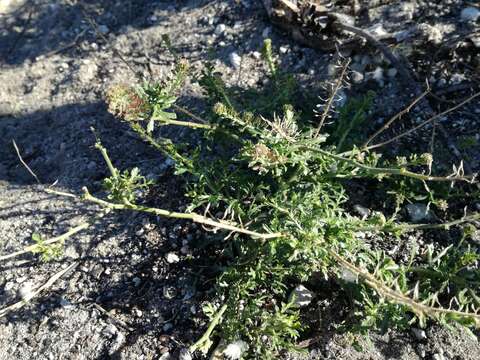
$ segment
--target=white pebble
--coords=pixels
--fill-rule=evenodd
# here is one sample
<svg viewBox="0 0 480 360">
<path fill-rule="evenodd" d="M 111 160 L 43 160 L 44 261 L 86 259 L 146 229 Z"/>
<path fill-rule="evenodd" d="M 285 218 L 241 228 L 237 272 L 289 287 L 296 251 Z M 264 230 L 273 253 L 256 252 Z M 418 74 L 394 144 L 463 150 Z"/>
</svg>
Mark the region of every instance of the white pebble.
<svg viewBox="0 0 480 360">
<path fill-rule="evenodd" d="M 351 80 L 352 78 L 353 83 L 358 84 L 364 81 L 364 77 L 363 73 L 356 71 L 352 71 L 351 76 Z"/>
<path fill-rule="evenodd" d="M 166 258 L 167 262 L 173 264 L 171 263 L 176 263 L 180 261 L 180 259 L 178 255 L 172 252 L 171 252 L 167 254 Z"/>
<path fill-rule="evenodd" d="M 216 35 L 220 35 L 224 33 L 226 29 L 226 25 L 224 24 L 218 24 L 215 29 L 215 31 L 214 31 Z"/>
<path fill-rule="evenodd" d="M 426 333 L 423 329 L 416 328 L 412 328 L 411 330 L 414 335 L 417 339 L 418 340 L 423 340 L 427 338 Z"/>
<path fill-rule="evenodd" d="M 26 301 L 30 300 L 34 295 L 33 292 L 33 284 L 30 282 L 26 282 L 19 288 L 18 293 L 19 297 Z"/>
<path fill-rule="evenodd" d="M 290 301 L 292 301 L 299 307 L 305 307 L 309 305 L 311 303 L 313 296 L 312 292 L 311 292 L 304 286 L 300 284 L 301 285 L 297 285 L 290 295 Z"/>
<path fill-rule="evenodd" d="M 257 51 L 254 51 L 252 54 L 253 58 L 256 58 L 254 59 L 259 60 L 261 57 L 261 53 Z"/>
<path fill-rule="evenodd" d="M 105 25 L 99 25 L 98 28 L 99 32 L 103 34 L 107 34 L 109 32 L 109 28 Z"/>
<path fill-rule="evenodd" d="M 231 54 L 230 52 L 229 58 L 231 65 L 236 69 L 240 68 L 241 63 L 242 59 L 240 55 L 238 53 L 234 52 L 232 52 Z"/>
<path fill-rule="evenodd" d="M 284 46 L 281 46 L 279 49 L 280 53 L 282 54 L 286 54 L 288 51 L 288 47 Z"/>
<path fill-rule="evenodd" d="M 480 11 L 478 8 L 474 7 L 466 7 L 468 8 L 464 8 L 461 13 L 461 19 L 466 22 L 471 21 L 476 21 L 480 16 Z"/>
</svg>

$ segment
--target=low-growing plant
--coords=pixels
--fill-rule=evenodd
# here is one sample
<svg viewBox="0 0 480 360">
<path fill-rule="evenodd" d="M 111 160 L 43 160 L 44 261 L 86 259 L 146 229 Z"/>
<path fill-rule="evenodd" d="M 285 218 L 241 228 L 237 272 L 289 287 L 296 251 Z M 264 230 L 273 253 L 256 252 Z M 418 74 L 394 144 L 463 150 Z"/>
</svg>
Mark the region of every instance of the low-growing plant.
<svg viewBox="0 0 480 360">
<path fill-rule="evenodd" d="M 228 356 L 249 359 L 276 359 L 283 350 L 298 350 L 297 341 L 309 325 L 301 320 L 302 311 L 291 291 L 300 283 L 311 284 L 321 278 L 337 283 L 350 298 L 353 309 L 343 326 L 364 333 L 373 328 L 384 330 L 393 327 L 404 329 L 414 324 L 423 328 L 429 320 L 442 324 L 459 323 L 467 327 L 480 327 L 478 249 L 467 240 L 472 233 L 471 227 L 460 227 L 480 218 L 480 214 L 466 210 L 461 218 L 451 220 L 446 212 L 442 221 L 424 224 L 402 222 L 400 208 L 405 201 L 418 201 L 447 210 L 448 191 L 443 197 L 434 195 L 435 183 L 451 187 L 461 182 L 463 190 L 475 182 L 475 176 L 465 176 L 461 165 L 445 176 L 432 175 L 432 154 L 426 154 L 390 159 L 359 145 L 365 139 L 352 136 L 363 123 L 373 95 L 369 94 L 346 103 L 333 123 L 323 126 L 334 96 L 342 85 L 348 62 L 344 66 L 318 125 L 306 120 L 290 100 L 297 91 L 293 77 L 282 72 L 273 57 L 271 43 L 266 41 L 263 53 L 269 73 L 268 91 L 230 89 L 211 65 L 193 77 L 202 88 L 212 109 L 202 119 L 177 104 L 184 81 L 190 75 L 187 61 L 177 58 L 171 77 L 162 82 L 145 83 L 139 86 L 119 85 L 112 87 L 107 95 L 108 110 L 124 121 L 144 140 L 174 161 L 176 174 L 183 177 L 189 205 L 185 213 L 145 206 L 137 195 L 150 185 L 137 169 L 121 172 L 112 164 L 104 147 L 97 143 L 110 171 L 110 176 L 104 182 L 108 195 L 106 200 L 95 197 L 85 188 L 83 199 L 111 209 L 141 211 L 167 217 L 194 221 L 212 229 L 225 231 L 225 236 L 210 244 L 212 257 L 219 253 L 214 295 L 204 307 L 204 313 L 211 321 L 204 335 L 189 350 L 210 352 L 217 339 Z M 407 262 L 402 262 L 366 241 L 364 237 L 393 238 L 400 242 L 406 232 L 425 230 L 435 233 L 448 231 L 459 226 L 451 235 L 455 242 L 442 247 L 438 241 L 421 249 L 414 247 Z M 359 218 L 350 212 L 348 203 L 352 184 L 366 181 L 376 184 L 391 197 L 390 212 L 375 211 Z M 180 144 L 160 136 L 156 128 L 167 125 L 187 127 L 202 134 L 199 143 Z"/>
</svg>

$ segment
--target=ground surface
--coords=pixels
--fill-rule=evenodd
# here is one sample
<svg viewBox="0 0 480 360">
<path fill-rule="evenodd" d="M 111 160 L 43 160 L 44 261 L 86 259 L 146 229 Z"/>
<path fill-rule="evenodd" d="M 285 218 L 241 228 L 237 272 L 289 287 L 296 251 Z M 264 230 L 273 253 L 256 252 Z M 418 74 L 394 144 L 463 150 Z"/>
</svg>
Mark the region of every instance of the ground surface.
<svg viewBox="0 0 480 360">
<path fill-rule="evenodd" d="M 94 210 L 71 199 L 45 193 L 44 189 L 55 181 L 57 189 L 77 193 L 85 184 L 94 192 L 100 191 L 100 180 L 107 174 L 102 159 L 93 147 L 95 140 L 91 127 L 95 129 L 118 167 L 139 166 L 149 178 L 158 180 L 159 186 L 150 196 L 163 207 L 177 209 L 182 203 L 178 180 L 171 175 L 170 163 L 140 141 L 108 113 L 102 99 L 108 86 L 115 83 L 133 81 L 134 75 L 119 57 L 118 52 L 143 76 L 160 77 L 170 69 L 172 57 L 162 44 L 161 36 L 168 33 L 178 53 L 188 59 L 195 68 L 200 69 L 213 50 L 215 64 L 229 82 L 240 86 L 255 85 L 261 78 L 258 71 L 264 68 L 256 54 L 266 36 L 271 37 L 285 64 L 311 91 L 318 91 L 336 59 L 333 54 L 318 52 L 298 45 L 272 27 L 260 3 L 253 1 L 78 1 L 4 0 L 0 5 L 0 254 L 6 254 L 30 244 L 32 233 L 39 232 L 46 237 L 55 236 L 91 217 Z M 0 308 L 19 300 L 19 294 L 44 283 L 55 273 L 75 262 L 79 263 L 49 289 L 23 308 L 0 319 L 0 359 L 166 359 L 184 345 L 192 343 L 206 327 L 199 308 L 203 293 L 208 287 L 201 282 L 204 266 L 195 257 L 195 244 L 207 236 L 194 226 L 131 213 L 107 214 L 92 228 L 68 240 L 63 258 L 49 263 L 41 263 L 36 255 L 25 255 L 0 264 Z M 478 31 L 478 23 L 461 21 L 461 11 L 469 5 L 467 1 L 452 0 L 433 4 L 425 1 L 377 1 L 378 5 L 363 13 L 360 25 L 368 27 L 383 22 L 388 31 L 400 31 L 419 24 L 425 24 L 412 30 L 414 35 L 400 43 L 421 79 L 428 78 L 441 98 L 434 102 L 435 110 L 442 109 L 478 89 L 480 64 L 478 48 L 468 36 Z M 318 301 L 311 307 L 320 314 L 317 336 L 306 359 L 480 359 L 480 345 L 462 331 L 452 332 L 435 327 L 427 329 L 426 338 L 420 339 L 411 333 L 372 334 L 371 343 L 365 343 L 362 351 L 357 351 L 346 337 L 333 333 L 331 325 L 337 322 L 334 304 L 321 301 L 322 295 L 318 293 Z M 374 120 L 377 125 L 404 106 L 402 91 L 391 68 L 372 48 L 359 47 L 348 53 L 363 79 L 356 73 L 347 96 L 372 89 L 377 92 Z M 449 134 L 473 169 L 479 170 L 479 123 L 480 103 L 470 103 L 445 124 Z M 185 92 L 184 102 L 201 110 L 199 89 L 192 83 Z M 420 134 L 411 145 L 421 150 L 429 150 L 432 131 Z M 39 185 L 20 163 L 11 141 L 17 143 L 22 156 L 39 178 Z M 434 149 L 452 160 L 438 136 L 433 141 Z M 243 58 L 240 70 L 231 65 L 233 51 Z M 179 263 L 168 263 L 167 254 L 173 252 L 181 258 Z M 98 25 L 96 33 L 86 18 L 93 19 Z M 172 128 L 171 136 L 183 136 Z"/>
</svg>

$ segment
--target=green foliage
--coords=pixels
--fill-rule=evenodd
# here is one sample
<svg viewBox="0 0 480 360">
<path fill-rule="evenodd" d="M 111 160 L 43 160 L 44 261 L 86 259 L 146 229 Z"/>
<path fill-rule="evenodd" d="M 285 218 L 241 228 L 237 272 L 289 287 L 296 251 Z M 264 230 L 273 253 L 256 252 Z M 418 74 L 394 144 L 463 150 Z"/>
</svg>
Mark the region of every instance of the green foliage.
<svg viewBox="0 0 480 360">
<path fill-rule="evenodd" d="M 104 179 L 103 185 L 108 192 L 108 199 L 123 203 L 133 203 L 137 197 L 137 192 L 147 189 L 152 182 L 147 181 L 145 177 L 141 176 L 137 167 L 130 170 L 126 170 L 121 173 L 118 171 L 110 177 Z"/>
<path fill-rule="evenodd" d="M 405 199 L 434 199 L 427 183 L 433 181 L 449 183 L 451 179 L 466 181 L 458 172 L 448 178 L 430 176 L 432 160 L 430 154 L 386 161 L 378 154 L 357 148 L 355 133 L 363 123 L 373 95 L 350 101 L 341 111 L 331 142 L 327 134 L 317 135 L 315 130 L 301 121 L 299 112 L 288 102 L 293 92 L 291 77 L 282 75 L 273 59 L 271 44 L 267 41 L 263 51 L 273 84 L 268 105 L 256 99 L 250 103 L 248 93 L 228 88 L 210 64 L 197 79 L 213 108 L 201 130 L 204 140 L 186 147 L 156 137 L 137 122 L 131 123 L 133 129 L 147 141 L 175 160 L 177 174 L 184 174 L 187 182 L 186 193 L 191 201 L 188 211 L 218 213 L 258 233 L 278 233 L 282 235 L 262 240 L 234 233 L 210 246 L 213 254 L 220 254 L 221 271 L 217 273 L 215 303 L 223 303 L 221 321 L 215 305 L 205 306 L 205 313 L 218 324 L 217 332 L 226 343 L 241 339 L 249 343 L 247 358 L 274 359 L 282 349 L 295 349 L 295 342 L 306 327 L 300 325 L 300 309 L 288 302 L 289 294 L 296 284 L 309 281 L 318 273 L 337 282 L 351 295 L 355 307 L 352 328 L 364 332 L 372 327 L 384 330 L 391 327 L 405 328 L 415 322 L 424 327 L 427 318 L 445 324 L 454 321 L 470 326 L 479 326 L 477 294 L 472 289 L 478 288 L 478 251 L 465 245 L 463 239 L 443 249 L 432 248 L 425 258 L 413 251 L 408 264 L 398 263 L 384 251 L 372 248 L 360 238 L 367 231 L 382 236 L 400 236 L 416 226 L 399 222 L 398 209 Z M 394 196 L 401 190 L 395 211 L 391 214 L 376 213 L 364 220 L 351 215 L 345 205 L 349 197 L 349 182 L 365 179 L 388 185 L 400 182 L 400 186 L 390 188 Z M 106 183 L 111 198 L 123 202 L 134 202 L 134 189 L 145 188 L 146 182 L 135 172 L 113 173 Z M 159 106 L 162 114 L 172 114 L 173 97 L 169 98 L 180 82 L 174 86 L 144 85 L 142 98 L 151 107 Z M 200 346 L 203 350 L 213 344 L 209 336 Z M 190 122 L 177 125 L 194 127 Z M 412 184 L 421 184 L 412 191 Z M 161 115 L 173 119 L 174 115 Z"/>
<path fill-rule="evenodd" d="M 33 233 L 31 238 L 35 243 L 35 247 L 32 252 L 40 254 L 41 261 L 47 262 L 58 258 L 62 256 L 63 252 L 63 243 L 51 244 L 46 244 L 44 239 L 41 235 L 37 233 Z"/>
</svg>

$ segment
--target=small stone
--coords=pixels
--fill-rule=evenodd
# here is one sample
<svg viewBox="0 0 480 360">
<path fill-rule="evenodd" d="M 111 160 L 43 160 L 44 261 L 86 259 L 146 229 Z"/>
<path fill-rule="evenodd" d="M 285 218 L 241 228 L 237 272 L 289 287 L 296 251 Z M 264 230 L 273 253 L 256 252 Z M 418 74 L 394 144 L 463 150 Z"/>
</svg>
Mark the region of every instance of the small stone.
<svg viewBox="0 0 480 360">
<path fill-rule="evenodd" d="M 136 287 L 140 286 L 141 282 L 141 279 L 138 277 L 134 277 L 132 280 L 133 283 L 135 287 Z"/>
<path fill-rule="evenodd" d="M 166 332 L 171 331 L 169 330 L 173 329 L 173 325 L 170 323 L 166 323 L 162 328 L 163 331 Z"/>
<path fill-rule="evenodd" d="M 171 360 L 172 358 L 171 354 L 169 352 L 165 352 L 167 353 L 163 353 L 160 357 L 159 360 Z"/>
<path fill-rule="evenodd" d="M 384 74 L 383 68 L 379 67 L 377 67 L 372 73 L 371 75 L 374 80 L 381 86 L 385 85 L 384 84 Z"/>
<path fill-rule="evenodd" d="M 98 28 L 99 32 L 105 35 L 106 34 L 109 32 L 109 28 L 105 25 L 99 25 Z"/>
<path fill-rule="evenodd" d="M 134 309 L 134 312 L 136 316 L 140 318 L 141 317 L 143 316 L 143 312 L 139 309 Z"/>
<path fill-rule="evenodd" d="M 253 58 L 257 60 L 259 60 L 261 57 L 261 53 L 257 51 L 254 51 L 252 54 Z"/>
<path fill-rule="evenodd" d="M 301 285 L 297 285 L 290 295 L 290 301 L 294 301 L 295 305 L 299 307 L 305 307 L 309 305 L 311 303 L 313 296 L 312 292 L 311 292 L 304 286 L 300 284 Z"/>
<path fill-rule="evenodd" d="M 158 17 L 154 15 L 153 15 L 148 18 L 148 19 L 151 23 L 155 23 L 158 19 Z"/>
<path fill-rule="evenodd" d="M 234 52 L 231 52 L 229 56 L 229 60 L 232 66 L 236 69 L 240 68 L 241 63 L 242 59 L 240 55 L 238 53 Z"/>
<path fill-rule="evenodd" d="M 263 38 L 267 38 L 269 37 L 271 32 L 271 28 L 270 27 L 266 27 L 262 32 L 262 36 Z"/>
<path fill-rule="evenodd" d="M 226 25 L 224 24 L 218 24 L 215 29 L 214 33 L 217 35 L 221 35 L 225 32 L 226 28 Z"/>
<path fill-rule="evenodd" d="M 435 353 L 432 358 L 434 360 L 445 360 L 445 356 L 444 358 L 443 354 L 439 353 Z"/>
<path fill-rule="evenodd" d="M 33 285 L 31 282 L 27 282 L 23 284 L 22 285 L 18 291 L 18 295 L 21 299 L 27 301 L 34 297 L 33 289 Z"/>
<path fill-rule="evenodd" d="M 461 13 L 461 17 L 462 21 L 468 22 L 471 21 L 477 21 L 477 20 L 480 16 L 480 11 L 478 8 L 474 7 L 466 7 L 468 8 L 464 8 Z"/>
<path fill-rule="evenodd" d="M 357 204 L 353 206 L 353 210 L 359 215 L 363 218 L 365 218 L 369 216 L 371 212 L 370 209 L 367 208 L 361 205 Z"/>
<path fill-rule="evenodd" d="M 387 76 L 391 78 L 393 78 L 397 75 L 398 71 L 396 68 L 391 68 L 387 70 Z"/>
<path fill-rule="evenodd" d="M 172 252 L 169 252 L 166 256 L 166 261 L 171 264 L 174 263 L 176 263 L 180 261 L 180 259 L 178 255 Z"/>
<path fill-rule="evenodd" d="M 279 51 L 281 54 L 286 54 L 288 51 L 288 47 L 286 46 L 280 46 Z"/>
<path fill-rule="evenodd" d="M 364 80 L 364 74 L 360 72 L 356 71 L 352 71 L 351 76 L 351 80 L 352 78 L 353 83 L 358 84 L 363 82 Z"/>
<path fill-rule="evenodd" d="M 415 336 L 417 340 L 421 341 L 427 339 L 427 337 L 426 332 L 422 329 L 416 328 L 412 328 L 411 330 L 414 335 Z"/>
<path fill-rule="evenodd" d="M 431 220 L 433 216 L 432 217 L 432 212 L 428 209 L 427 205 L 418 203 L 413 203 L 415 204 L 408 204 L 406 207 L 407 212 L 411 222 L 418 223 L 425 221 Z"/>
<path fill-rule="evenodd" d="M 190 352 L 187 348 L 183 348 L 179 350 L 179 355 L 178 359 L 181 360 L 192 360 L 192 356 Z"/>
<path fill-rule="evenodd" d="M 118 330 L 113 324 L 108 324 L 103 330 L 103 334 L 109 337 L 112 337 L 117 334 Z"/>
</svg>

